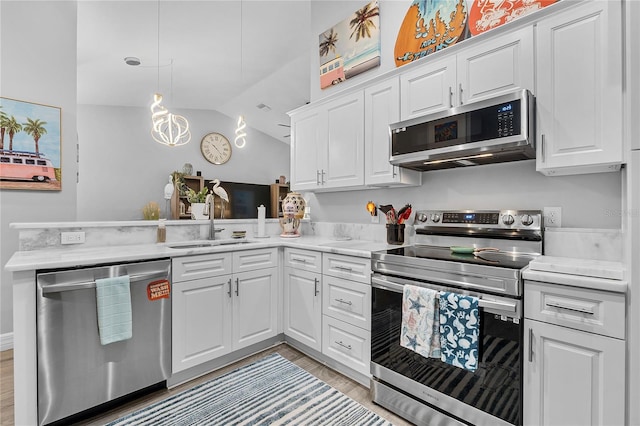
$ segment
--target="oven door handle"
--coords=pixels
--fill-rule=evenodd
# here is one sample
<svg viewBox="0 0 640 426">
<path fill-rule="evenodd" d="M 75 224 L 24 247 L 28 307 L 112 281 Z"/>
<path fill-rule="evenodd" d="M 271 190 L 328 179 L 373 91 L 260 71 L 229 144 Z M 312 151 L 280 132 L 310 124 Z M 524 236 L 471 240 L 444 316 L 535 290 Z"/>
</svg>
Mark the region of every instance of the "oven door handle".
<svg viewBox="0 0 640 426">
<path fill-rule="evenodd" d="M 487 308 L 499 310 L 507 312 L 517 312 L 517 305 L 515 302 L 501 301 L 493 300 L 489 298 L 479 298 L 478 305 L 481 308 Z M 372 276 L 371 279 L 372 287 L 378 288 L 391 291 L 398 293 L 403 293 L 404 285 L 388 280 Z M 428 288 L 430 286 L 422 286 Z"/>
</svg>

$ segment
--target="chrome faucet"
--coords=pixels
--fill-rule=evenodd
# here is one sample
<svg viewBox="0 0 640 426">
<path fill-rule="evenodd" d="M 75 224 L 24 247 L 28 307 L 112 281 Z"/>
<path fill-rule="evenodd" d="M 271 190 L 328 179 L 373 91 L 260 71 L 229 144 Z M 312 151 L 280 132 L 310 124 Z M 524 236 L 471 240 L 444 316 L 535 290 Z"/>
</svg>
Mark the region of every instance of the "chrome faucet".
<svg viewBox="0 0 640 426">
<path fill-rule="evenodd" d="M 223 228 L 216 229 L 214 225 L 214 193 L 210 193 L 206 195 L 205 204 L 205 211 L 208 211 L 209 219 L 210 220 L 209 237 L 210 240 L 215 240 L 215 233 L 220 232 L 225 229 Z"/>
</svg>

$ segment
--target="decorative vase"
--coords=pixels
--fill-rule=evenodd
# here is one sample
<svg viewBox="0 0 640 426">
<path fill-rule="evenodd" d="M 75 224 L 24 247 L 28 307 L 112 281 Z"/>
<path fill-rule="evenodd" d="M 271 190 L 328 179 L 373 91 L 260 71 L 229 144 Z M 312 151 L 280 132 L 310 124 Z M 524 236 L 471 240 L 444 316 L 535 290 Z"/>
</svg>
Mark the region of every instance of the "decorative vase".
<svg viewBox="0 0 640 426">
<path fill-rule="evenodd" d="M 193 168 L 192 164 L 188 163 L 185 163 L 182 170 L 184 175 L 191 176 L 193 175 Z"/>
<path fill-rule="evenodd" d="M 298 219 L 302 219 L 304 216 L 306 205 L 306 201 L 300 193 L 296 192 L 289 192 L 282 201 L 282 205 L 283 213 L 286 216 L 287 213 L 286 208 L 288 206 L 289 213 L 293 213 L 293 216 Z"/>
<path fill-rule="evenodd" d="M 191 206 L 191 218 L 196 220 L 203 219 L 208 219 L 209 217 L 207 210 L 207 206 L 206 203 L 192 203 Z"/>
</svg>

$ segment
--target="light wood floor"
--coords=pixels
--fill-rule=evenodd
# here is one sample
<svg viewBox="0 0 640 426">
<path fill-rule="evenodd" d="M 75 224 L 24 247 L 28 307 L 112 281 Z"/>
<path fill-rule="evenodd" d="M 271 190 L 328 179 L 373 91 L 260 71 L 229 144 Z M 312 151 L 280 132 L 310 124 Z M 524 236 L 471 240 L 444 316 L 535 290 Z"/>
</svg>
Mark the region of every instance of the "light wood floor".
<svg viewBox="0 0 640 426">
<path fill-rule="evenodd" d="M 281 344 L 275 347 L 266 350 L 170 390 L 163 389 L 123 405 L 77 424 L 86 425 L 102 425 L 129 413 L 221 375 L 234 369 L 251 363 L 269 354 L 276 352 L 285 358 L 304 369 L 318 378 L 389 421 L 398 426 L 410 426 L 410 423 L 371 402 L 368 389 L 348 378 L 285 344 Z M 0 425 L 5 426 L 14 425 L 13 368 L 13 350 L 0 352 Z"/>
</svg>

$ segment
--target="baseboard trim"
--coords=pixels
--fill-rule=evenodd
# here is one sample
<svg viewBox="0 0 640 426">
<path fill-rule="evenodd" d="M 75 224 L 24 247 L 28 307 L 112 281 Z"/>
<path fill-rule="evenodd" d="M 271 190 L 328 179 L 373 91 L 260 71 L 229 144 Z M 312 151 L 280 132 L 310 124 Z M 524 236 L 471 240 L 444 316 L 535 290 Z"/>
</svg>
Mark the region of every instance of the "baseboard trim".
<svg viewBox="0 0 640 426">
<path fill-rule="evenodd" d="M 3 351 L 13 349 L 13 332 L 2 334 L 0 336 L 0 351 Z"/>
</svg>

